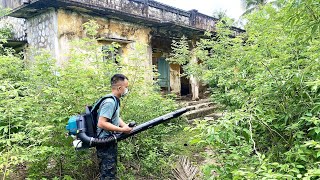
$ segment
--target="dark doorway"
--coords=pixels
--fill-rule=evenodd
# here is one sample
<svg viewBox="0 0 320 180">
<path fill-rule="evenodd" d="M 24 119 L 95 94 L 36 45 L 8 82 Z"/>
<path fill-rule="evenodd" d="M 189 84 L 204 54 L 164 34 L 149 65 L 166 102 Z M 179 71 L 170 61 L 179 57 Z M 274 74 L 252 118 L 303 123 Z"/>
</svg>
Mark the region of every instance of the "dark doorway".
<svg viewBox="0 0 320 180">
<path fill-rule="evenodd" d="M 180 70 L 182 76 L 181 77 L 180 82 L 181 80 L 181 96 L 185 96 L 190 94 L 190 85 L 189 78 L 185 77 L 187 76 L 185 75 L 184 74 L 183 68 L 181 68 L 181 72 Z"/>
</svg>

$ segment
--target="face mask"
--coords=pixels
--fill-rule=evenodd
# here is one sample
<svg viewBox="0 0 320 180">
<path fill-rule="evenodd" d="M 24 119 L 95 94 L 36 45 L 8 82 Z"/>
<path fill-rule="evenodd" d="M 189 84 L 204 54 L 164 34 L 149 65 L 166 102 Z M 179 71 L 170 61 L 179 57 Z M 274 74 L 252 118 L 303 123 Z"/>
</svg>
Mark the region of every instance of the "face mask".
<svg viewBox="0 0 320 180">
<path fill-rule="evenodd" d="M 124 92 L 121 94 L 121 97 L 123 97 L 127 95 L 129 91 L 128 88 L 125 88 Z"/>
</svg>

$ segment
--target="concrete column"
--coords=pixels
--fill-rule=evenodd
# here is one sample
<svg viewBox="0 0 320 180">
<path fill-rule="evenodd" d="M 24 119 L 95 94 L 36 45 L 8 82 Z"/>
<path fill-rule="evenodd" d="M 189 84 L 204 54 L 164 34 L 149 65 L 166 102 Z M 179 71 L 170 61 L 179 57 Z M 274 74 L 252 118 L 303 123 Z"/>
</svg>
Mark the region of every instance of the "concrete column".
<svg viewBox="0 0 320 180">
<path fill-rule="evenodd" d="M 198 78 L 193 75 L 190 76 L 190 80 L 192 95 L 192 100 L 199 100 L 199 83 L 200 85 Z M 191 62 L 189 63 L 193 64 L 197 64 L 198 62 L 194 52 L 194 49 L 196 42 L 195 40 L 192 40 L 192 50 L 191 48 L 192 55 Z"/>
<path fill-rule="evenodd" d="M 176 64 L 171 64 L 169 65 L 170 71 L 170 85 L 171 93 L 173 93 L 179 96 L 181 95 L 181 89 L 180 72 L 180 65 Z"/>
<path fill-rule="evenodd" d="M 198 78 L 193 75 L 190 76 L 190 80 L 192 95 L 192 100 L 199 100 L 199 82 Z"/>
</svg>

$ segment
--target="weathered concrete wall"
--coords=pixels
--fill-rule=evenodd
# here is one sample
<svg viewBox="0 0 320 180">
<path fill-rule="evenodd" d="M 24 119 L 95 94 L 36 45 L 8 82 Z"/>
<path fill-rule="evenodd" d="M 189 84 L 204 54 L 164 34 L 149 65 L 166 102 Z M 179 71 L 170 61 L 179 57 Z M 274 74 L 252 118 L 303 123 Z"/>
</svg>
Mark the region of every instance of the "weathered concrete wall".
<svg viewBox="0 0 320 180">
<path fill-rule="evenodd" d="M 46 49 L 51 52 L 54 57 L 57 57 L 59 53 L 57 41 L 57 29 L 58 31 L 57 24 L 57 14 L 55 10 L 50 8 L 47 12 L 33 17 L 29 19 L 27 19 L 27 39 L 30 48 L 34 48 L 38 49 L 41 48 Z"/>
<path fill-rule="evenodd" d="M 193 23 L 195 24 L 193 24 L 196 28 L 203 29 L 211 31 L 215 31 L 215 27 L 218 20 L 214 18 L 200 13 L 196 13 L 194 17 L 194 21 Z"/>
<path fill-rule="evenodd" d="M 67 61 L 68 57 L 67 57 L 71 47 L 71 41 L 79 39 L 84 36 L 83 27 L 82 29 L 82 24 L 85 23 L 85 19 L 79 14 L 78 13 L 65 11 L 61 9 L 57 11 L 57 17 L 58 31 L 57 35 L 58 39 L 58 44 L 59 54 L 57 60 L 57 61 L 59 65 L 63 64 L 63 62 Z"/>
<path fill-rule="evenodd" d="M 170 6 L 154 1 L 148 0 L 150 1 L 132 0 L 72 0 L 79 3 L 88 4 L 92 6 L 100 7 L 117 10 L 118 11 L 125 12 L 130 14 L 139 16 L 152 19 L 158 20 L 162 22 L 171 21 L 169 22 L 174 22 L 179 24 L 190 25 L 190 21 L 189 20 L 190 14 L 189 12 L 174 8 Z"/>
<path fill-rule="evenodd" d="M 59 62 L 60 63 L 68 58 L 65 56 L 69 51 L 71 46 L 70 43 L 73 40 L 78 39 L 84 36 L 84 33 L 82 25 L 90 19 L 94 20 L 98 23 L 100 27 L 98 31 L 98 36 L 105 40 L 105 43 L 111 43 L 112 39 L 117 40 L 121 40 L 122 50 L 123 51 L 122 55 L 124 58 L 125 63 L 132 63 L 130 59 L 129 59 L 131 55 L 136 53 L 136 44 L 142 44 L 144 45 L 141 51 L 145 54 L 145 58 L 141 57 L 141 61 L 139 64 L 146 67 L 146 69 L 152 71 L 152 52 L 150 48 L 150 40 L 149 36 L 150 32 L 150 29 L 146 27 L 126 22 L 109 19 L 106 18 L 96 17 L 69 11 L 61 9 L 59 9 L 57 14 L 58 34 L 57 33 L 59 47 L 60 51 Z"/>
<path fill-rule="evenodd" d="M 12 35 L 14 35 L 8 40 L 21 41 L 26 41 L 26 31 L 27 29 L 26 24 L 26 20 L 21 18 L 16 18 L 8 16 L 4 17 L 3 16 L 0 20 L 0 28 L 8 28 L 12 31 Z"/>
<path fill-rule="evenodd" d="M 216 22 L 219 20 L 217 19 L 200 13 L 196 10 L 186 11 L 176 8 L 151 0 L 30 0 L 13 0 L 10 6 L 22 5 L 9 15 L 16 17 L 30 18 L 31 17 L 47 8 L 53 7 L 57 9 L 65 8 L 70 10 L 87 14 L 96 15 L 106 18 L 115 19 L 141 25 L 143 26 L 156 27 L 162 29 L 167 29 L 174 34 L 170 36 L 182 37 L 180 36 L 187 34 L 189 38 L 193 37 L 195 33 L 201 36 L 205 30 L 215 31 Z M 175 29 L 171 29 L 175 24 L 183 28 L 176 32 Z M 236 28 L 232 28 L 236 34 L 240 32 L 244 32 L 243 30 Z M 1 0 L 7 4 L 12 0 Z"/>
</svg>

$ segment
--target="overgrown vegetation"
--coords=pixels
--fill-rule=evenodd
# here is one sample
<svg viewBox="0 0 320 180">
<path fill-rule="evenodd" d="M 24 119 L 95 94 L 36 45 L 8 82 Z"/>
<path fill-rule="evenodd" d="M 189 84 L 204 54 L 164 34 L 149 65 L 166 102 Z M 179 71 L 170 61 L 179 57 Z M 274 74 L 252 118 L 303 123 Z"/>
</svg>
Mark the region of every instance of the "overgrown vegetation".
<svg viewBox="0 0 320 180">
<path fill-rule="evenodd" d="M 201 69 L 200 77 L 210 85 L 212 93 L 212 99 L 226 106 L 227 112 L 225 117 L 211 124 L 203 122 L 191 130 L 199 133 L 193 141 L 205 145 L 212 149 L 214 156 L 209 157 L 216 161 L 202 168 L 206 179 L 320 179 L 320 160 L 320 65 L 319 61 L 320 55 L 320 33 L 320 16 L 319 1 L 315 0 L 300 1 L 296 0 L 282 1 L 281 8 L 275 8 L 270 5 L 266 5 L 259 10 L 247 16 L 248 22 L 245 29 L 246 33 L 231 39 L 232 33 L 226 23 L 217 24 L 217 34 L 207 33 L 207 39 L 202 39 L 192 52 L 188 51 L 180 52 L 183 56 L 191 54 L 198 57 L 203 62 L 199 65 L 193 64 L 192 69 Z M 174 52 L 189 48 L 179 48 L 175 48 Z M 181 46 L 186 43 L 182 42 L 176 46 Z"/>
<path fill-rule="evenodd" d="M 320 65 L 319 61 L 320 53 L 320 3 L 316 0 L 289 0 L 281 2 L 281 9 L 267 5 L 247 16 L 248 22 L 245 33 L 233 38 L 227 21 L 218 24 L 216 34 L 206 33 L 207 38 L 201 40 L 191 52 L 186 39 L 174 43 L 172 61 L 182 65 L 188 75 L 195 75 L 209 84 L 213 100 L 226 106 L 226 117 L 214 122 L 199 121 L 196 128 L 187 128 L 185 132 L 178 131 L 186 126 L 176 121 L 156 127 L 120 143 L 119 154 L 119 178 L 124 179 L 161 179 L 170 178 L 170 167 L 176 154 L 181 153 L 190 154 L 180 143 L 189 135 L 195 136 L 191 142 L 210 148 L 212 152 L 206 155 L 212 160 L 202 168 L 205 179 L 320 179 Z M 94 149 L 75 152 L 71 146 L 72 139 L 66 137 L 65 125 L 69 116 L 82 111 L 85 104 L 92 104 L 97 98 L 109 92 L 109 78 L 116 72 L 122 72 L 129 76 L 131 94 L 122 102 L 122 118 L 127 121 L 134 120 L 140 123 L 175 109 L 176 105 L 171 98 L 165 99 L 157 92 L 158 88 L 151 79 L 145 79 L 153 76 L 152 71 L 148 72 L 141 62 L 145 56 L 142 52 L 143 45 L 136 45 L 137 53 L 129 56 L 130 63 L 124 63 L 119 56 L 116 61 L 106 58 L 95 38 L 97 24 L 88 21 L 84 26 L 89 36 L 74 43 L 66 62 L 60 68 L 47 52 L 34 52 L 33 61 L 23 61 L 8 49 L 3 49 L 0 59 L 0 167 L 2 179 L 96 179 L 98 170 Z M 197 56 L 201 63 L 188 63 Z M 108 51 L 114 51 L 118 45 L 113 43 Z"/>
<path fill-rule="evenodd" d="M 158 88 L 151 78 L 146 80 L 149 77 L 153 77 L 152 71 L 146 71 L 141 62 L 145 60 L 145 55 L 141 53 L 144 46 L 137 44 L 135 54 L 129 57 L 131 63 L 125 64 L 121 58 L 117 56 L 117 65 L 113 59 L 104 58 L 107 54 L 101 51 L 101 46 L 95 37 L 98 25 L 92 21 L 83 25 L 88 36 L 73 43 L 68 59 L 62 66 L 57 66 L 55 61 L 48 52 L 33 51 L 32 59 L 25 61 L 14 55 L 13 50 L 5 49 L 5 53 L 0 56 L 0 145 L 0 179 L 96 179 L 98 175 L 98 169 L 96 157 L 93 149 L 85 151 L 75 151 L 71 145 L 72 138 L 66 136 L 65 126 L 69 117 L 84 110 L 84 105 L 94 103 L 97 99 L 110 91 L 110 77 L 115 73 L 123 72 L 130 78 L 130 93 L 122 103 L 122 117 L 127 123 L 131 120 L 141 123 L 176 109 L 177 106 L 172 99 L 163 98 L 157 90 Z M 163 140 L 182 130 L 184 125 L 176 121 L 159 126 L 142 133 L 123 142 L 119 143 L 119 178 L 124 179 L 135 179 L 135 177 L 144 177 L 148 179 L 161 179 L 170 177 L 171 166 L 175 154 L 180 151 L 176 144 L 168 143 Z M 112 43 L 107 51 L 114 51 L 118 45 Z"/>
</svg>

